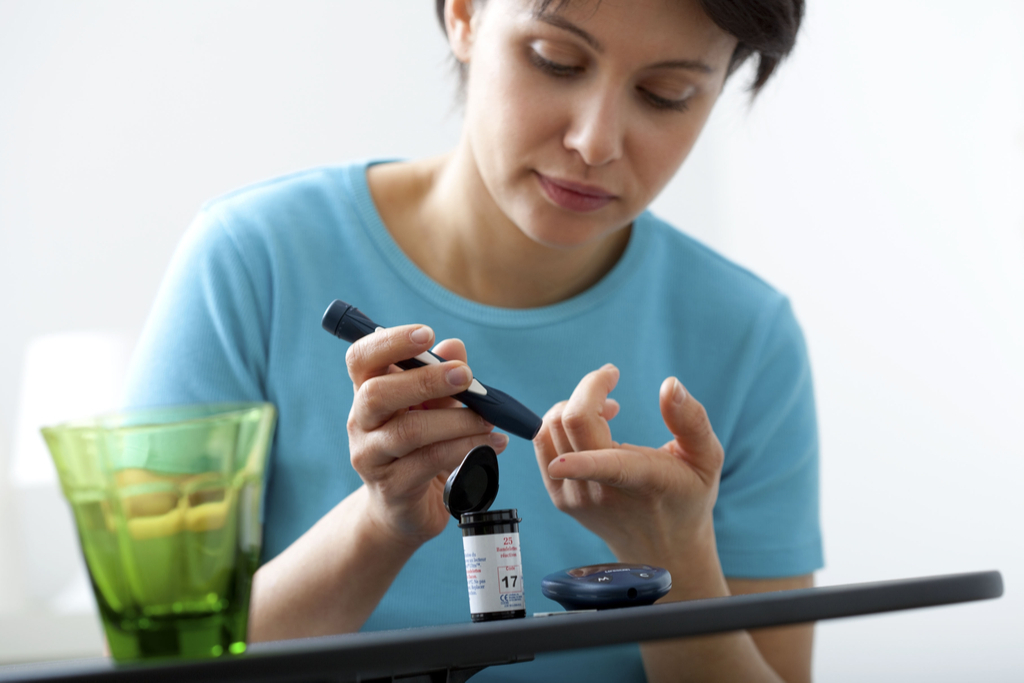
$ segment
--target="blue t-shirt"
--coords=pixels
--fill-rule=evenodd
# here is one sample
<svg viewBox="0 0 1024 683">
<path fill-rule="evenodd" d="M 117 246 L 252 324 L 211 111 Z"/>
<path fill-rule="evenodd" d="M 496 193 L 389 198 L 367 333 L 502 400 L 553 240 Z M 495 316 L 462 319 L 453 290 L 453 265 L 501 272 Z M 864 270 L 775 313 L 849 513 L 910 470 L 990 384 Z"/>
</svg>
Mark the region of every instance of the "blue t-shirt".
<svg viewBox="0 0 1024 683">
<path fill-rule="evenodd" d="M 279 422 L 268 468 L 263 560 L 274 558 L 362 483 L 349 460 L 346 425 L 353 394 L 344 359 L 348 345 L 320 329 L 325 306 L 337 297 L 358 307 L 383 326 L 428 323 L 440 338 L 462 338 L 474 375 L 512 395 L 539 414 L 568 397 L 584 375 L 610 361 L 622 371 L 614 396 L 622 408 L 610 425 L 615 441 L 658 447 L 671 438 L 658 410 L 661 381 L 674 374 L 705 407 L 726 454 L 714 519 L 720 562 L 727 577 L 783 577 L 807 574 L 823 566 L 818 510 L 818 441 L 811 375 L 803 337 L 786 298 L 762 281 L 647 212 L 636 218 L 627 248 L 613 269 L 589 290 L 553 306 L 522 310 L 488 307 L 460 297 L 438 285 L 405 256 L 382 223 L 366 182 L 367 162 L 300 172 L 237 191 L 205 205 L 177 250 L 137 348 L 129 381 L 128 402 L 134 406 L 263 399 L 278 406 Z M 513 436 L 500 460 L 501 487 L 493 509 L 517 508 L 522 519 L 520 530 L 527 612 L 560 610 L 540 594 L 540 578 L 563 568 L 615 560 L 603 541 L 553 506 L 543 485 L 531 443 Z M 443 533 L 416 551 L 363 628 L 372 631 L 470 620 L 461 535 L 453 519 Z M 644 680 L 636 645 L 540 656 L 536 662 L 488 669 L 473 680 Z"/>
</svg>

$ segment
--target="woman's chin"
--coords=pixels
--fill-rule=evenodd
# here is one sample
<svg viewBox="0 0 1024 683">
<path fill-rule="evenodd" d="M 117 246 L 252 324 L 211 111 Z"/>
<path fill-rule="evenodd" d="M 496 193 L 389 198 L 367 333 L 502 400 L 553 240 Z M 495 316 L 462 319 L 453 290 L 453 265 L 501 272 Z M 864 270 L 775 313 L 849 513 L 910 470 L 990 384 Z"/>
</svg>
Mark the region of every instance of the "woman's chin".
<svg viewBox="0 0 1024 683">
<path fill-rule="evenodd" d="M 600 225 L 595 222 L 587 225 L 573 225 L 571 221 L 548 221 L 543 224 L 535 224 L 522 230 L 534 242 L 553 249 L 564 250 L 570 250 L 592 246 L 606 238 L 616 231 L 605 225 Z"/>
</svg>

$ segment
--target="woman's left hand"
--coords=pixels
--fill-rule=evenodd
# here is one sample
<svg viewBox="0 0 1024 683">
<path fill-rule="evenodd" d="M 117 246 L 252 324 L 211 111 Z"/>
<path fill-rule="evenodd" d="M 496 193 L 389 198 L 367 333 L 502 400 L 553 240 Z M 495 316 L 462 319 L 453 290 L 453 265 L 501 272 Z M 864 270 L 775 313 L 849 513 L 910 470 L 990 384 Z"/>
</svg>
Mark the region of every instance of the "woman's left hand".
<svg viewBox="0 0 1024 683">
<path fill-rule="evenodd" d="M 664 380 L 658 398 L 663 419 L 674 438 L 658 449 L 614 442 L 608 422 L 619 412 L 619 403 L 607 397 L 619 380 L 619 370 L 610 363 L 584 377 L 568 400 L 557 404 L 545 415 L 543 428 L 533 442 L 546 487 L 556 507 L 572 516 L 603 539 L 620 561 L 644 562 L 672 566 L 693 551 L 715 553 L 712 512 L 717 496 L 724 451 L 711 426 L 704 407 L 686 391 L 674 376 Z"/>
</svg>

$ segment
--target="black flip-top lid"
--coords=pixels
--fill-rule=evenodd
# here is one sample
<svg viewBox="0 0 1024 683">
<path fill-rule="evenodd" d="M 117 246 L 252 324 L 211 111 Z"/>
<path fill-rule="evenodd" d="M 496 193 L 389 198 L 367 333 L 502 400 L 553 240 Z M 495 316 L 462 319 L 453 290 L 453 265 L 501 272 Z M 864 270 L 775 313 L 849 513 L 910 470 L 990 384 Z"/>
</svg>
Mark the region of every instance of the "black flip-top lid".
<svg viewBox="0 0 1024 683">
<path fill-rule="evenodd" d="M 461 520 L 461 514 L 488 510 L 497 496 L 499 485 L 499 472 L 496 452 L 490 446 L 482 445 L 471 450 L 460 465 L 451 474 L 447 480 L 443 494 L 443 500 L 446 508 L 456 520 Z"/>
</svg>

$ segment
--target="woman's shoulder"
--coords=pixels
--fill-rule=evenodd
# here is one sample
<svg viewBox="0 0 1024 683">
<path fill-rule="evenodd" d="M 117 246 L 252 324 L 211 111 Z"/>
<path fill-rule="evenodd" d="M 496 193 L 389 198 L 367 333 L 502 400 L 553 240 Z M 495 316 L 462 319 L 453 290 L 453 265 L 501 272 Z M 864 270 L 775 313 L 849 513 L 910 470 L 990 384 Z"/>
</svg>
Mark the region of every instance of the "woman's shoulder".
<svg viewBox="0 0 1024 683">
<path fill-rule="evenodd" d="M 650 235 L 650 248 L 646 250 L 648 262 L 644 270 L 645 276 L 691 301 L 703 301 L 708 309 L 720 313 L 726 310 L 747 313 L 785 305 L 786 296 L 760 276 L 659 217 L 649 211 L 642 215 L 643 227 Z"/>
<path fill-rule="evenodd" d="M 256 221 L 286 217 L 299 218 L 310 213 L 331 213 L 346 209 L 351 211 L 358 209 L 359 177 L 365 174 L 367 161 L 358 161 L 344 164 L 313 167 L 278 176 L 243 186 L 218 196 L 204 203 L 201 210 L 225 222 Z"/>
<path fill-rule="evenodd" d="M 350 163 L 310 168 L 274 177 L 238 188 L 209 200 L 202 205 L 182 243 L 205 251 L 226 249 L 260 255 L 265 259 L 275 260 L 282 257 L 301 258 L 313 250 L 322 249 L 340 239 L 363 232 L 359 226 L 372 218 L 372 203 L 365 188 L 365 171 L 369 162 L 358 161 Z"/>
</svg>

